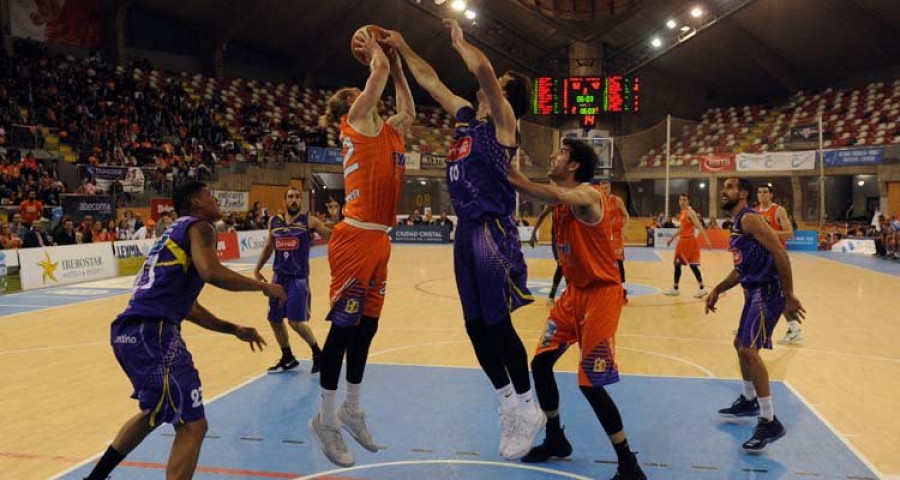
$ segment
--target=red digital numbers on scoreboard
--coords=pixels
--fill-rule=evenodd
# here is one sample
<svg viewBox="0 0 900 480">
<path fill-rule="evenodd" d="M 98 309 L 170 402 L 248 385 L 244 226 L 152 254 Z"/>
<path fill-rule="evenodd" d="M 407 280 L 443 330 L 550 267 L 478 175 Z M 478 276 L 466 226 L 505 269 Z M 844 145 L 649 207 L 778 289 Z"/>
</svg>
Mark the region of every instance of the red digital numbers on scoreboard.
<svg viewBox="0 0 900 480">
<path fill-rule="evenodd" d="M 538 115 L 576 115 L 582 117 L 604 113 L 633 113 L 639 111 L 640 87 L 639 77 L 627 76 L 617 74 L 604 77 L 567 77 L 563 78 L 537 77 L 534 81 L 534 92 L 532 113 Z M 582 118 L 583 122 L 590 122 L 594 120 Z"/>
</svg>

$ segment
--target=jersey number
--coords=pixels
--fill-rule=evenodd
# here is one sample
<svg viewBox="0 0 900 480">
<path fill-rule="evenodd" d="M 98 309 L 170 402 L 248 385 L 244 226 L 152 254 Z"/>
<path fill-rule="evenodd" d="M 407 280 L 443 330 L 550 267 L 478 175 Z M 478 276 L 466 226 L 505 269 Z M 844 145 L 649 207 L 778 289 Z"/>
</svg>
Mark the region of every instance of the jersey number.
<svg viewBox="0 0 900 480">
<path fill-rule="evenodd" d="M 134 290 L 144 289 L 148 289 L 152 287 L 155 281 L 155 268 L 158 261 L 160 252 L 161 252 L 170 236 L 166 232 L 151 249 L 141 271 L 135 278 Z"/>
<path fill-rule="evenodd" d="M 449 176 L 450 182 L 454 182 L 458 180 L 460 175 L 459 170 L 459 164 L 455 164 L 451 166 L 450 167 L 448 172 Z"/>
</svg>

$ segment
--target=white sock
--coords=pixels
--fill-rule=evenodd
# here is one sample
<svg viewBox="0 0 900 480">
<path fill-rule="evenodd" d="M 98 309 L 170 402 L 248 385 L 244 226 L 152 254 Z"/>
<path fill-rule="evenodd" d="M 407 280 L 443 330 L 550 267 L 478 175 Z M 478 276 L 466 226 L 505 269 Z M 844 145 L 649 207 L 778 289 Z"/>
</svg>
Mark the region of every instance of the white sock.
<svg viewBox="0 0 900 480">
<path fill-rule="evenodd" d="M 329 390 L 324 388 L 320 388 L 320 412 L 319 410 L 320 422 L 325 425 L 334 426 L 340 425 L 337 415 L 336 402 L 336 390 Z"/>
<path fill-rule="evenodd" d="M 792 333 L 796 333 L 800 331 L 800 322 L 796 320 L 792 320 L 788 322 L 789 330 Z"/>
<path fill-rule="evenodd" d="M 531 414 L 537 411 L 537 407 L 534 401 L 533 391 L 530 389 L 524 393 L 516 395 L 518 402 L 517 401 L 519 410 L 523 413 Z"/>
<path fill-rule="evenodd" d="M 747 400 L 752 400 L 757 397 L 754 385 L 752 381 L 743 381 L 744 386 L 743 395 Z"/>
<path fill-rule="evenodd" d="M 354 384 L 348 382 L 346 385 L 347 388 L 344 403 L 350 411 L 355 411 L 360 408 L 361 398 L 361 384 Z"/>
<path fill-rule="evenodd" d="M 773 420 L 775 415 L 773 402 L 771 396 L 767 397 L 758 397 L 759 404 L 760 408 L 760 417 L 765 419 L 769 421 Z"/>
<path fill-rule="evenodd" d="M 517 404 L 514 390 L 512 384 L 508 384 L 501 388 L 496 390 L 500 401 L 501 409 L 505 411 L 511 411 L 515 409 Z"/>
</svg>

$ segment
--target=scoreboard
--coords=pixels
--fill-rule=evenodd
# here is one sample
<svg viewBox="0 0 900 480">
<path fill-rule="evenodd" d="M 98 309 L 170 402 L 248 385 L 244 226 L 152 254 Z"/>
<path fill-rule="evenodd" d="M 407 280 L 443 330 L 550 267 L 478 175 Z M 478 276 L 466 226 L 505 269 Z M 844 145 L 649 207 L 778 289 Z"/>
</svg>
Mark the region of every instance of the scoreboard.
<svg viewBox="0 0 900 480">
<path fill-rule="evenodd" d="M 575 115 L 584 117 L 608 113 L 635 113 L 639 111 L 640 103 L 640 82 L 637 76 L 610 75 L 603 77 L 537 77 L 534 81 L 534 93 L 532 113 L 538 115 Z"/>
</svg>

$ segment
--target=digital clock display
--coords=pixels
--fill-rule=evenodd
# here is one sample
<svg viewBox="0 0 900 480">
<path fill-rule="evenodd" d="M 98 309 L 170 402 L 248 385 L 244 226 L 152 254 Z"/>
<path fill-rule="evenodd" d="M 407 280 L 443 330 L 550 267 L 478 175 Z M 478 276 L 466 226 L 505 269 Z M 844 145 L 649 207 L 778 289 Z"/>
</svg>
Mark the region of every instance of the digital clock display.
<svg viewBox="0 0 900 480">
<path fill-rule="evenodd" d="M 640 101 L 640 86 L 639 77 L 618 75 L 609 75 L 605 77 L 537 77 L 534 81 L 534 93 L 532 113 L 538 115 L 555 115 L 594 116 L 606 113 L 635 113 L 639 111 Z"/>
</svg>

